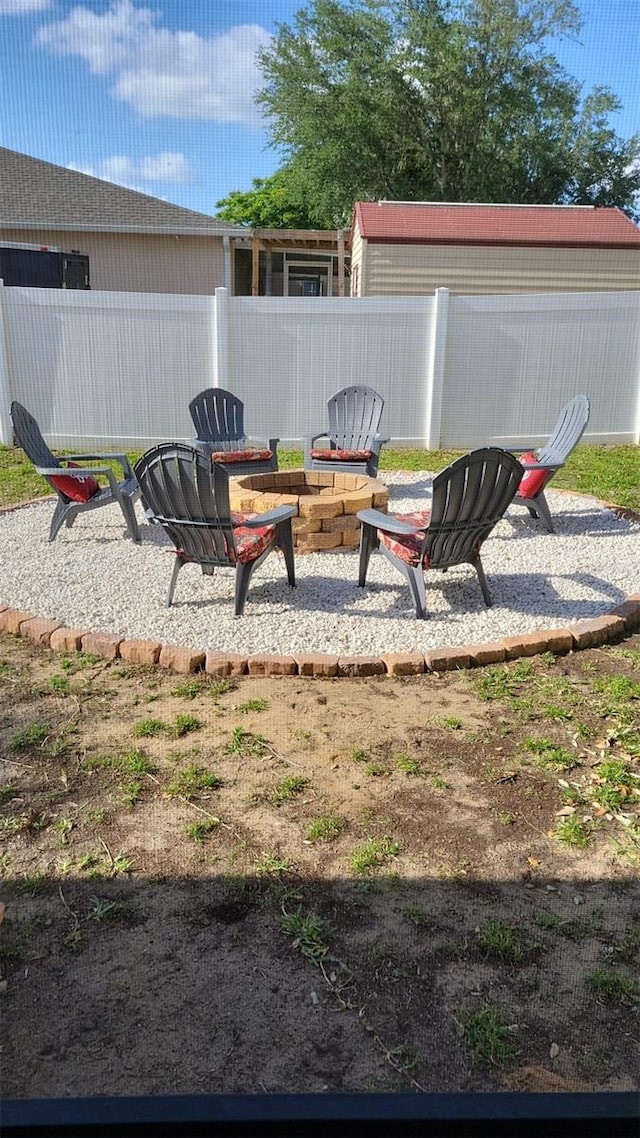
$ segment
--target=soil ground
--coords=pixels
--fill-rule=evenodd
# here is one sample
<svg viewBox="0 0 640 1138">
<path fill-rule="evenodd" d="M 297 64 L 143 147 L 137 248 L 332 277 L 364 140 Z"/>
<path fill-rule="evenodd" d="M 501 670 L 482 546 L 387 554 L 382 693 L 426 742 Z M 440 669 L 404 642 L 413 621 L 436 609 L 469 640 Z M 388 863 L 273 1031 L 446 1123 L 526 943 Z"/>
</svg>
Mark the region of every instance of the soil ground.
<svg viewBox="0 0 640 1138">
<path fill-rule="evenodd" d="M 0 996 L 4 1009 L 2 1087 L 5 1098 L 235 1092 L 574 1090 L 627 1090 L 640 1087 L 640 884 L 640 637 L 557 659 L 545 656 L 465 673 L 352 680 L 247 677 L 231 682 L 44 652 L 8 635 L 0 638 L 0 896 Z"/>
</svg>

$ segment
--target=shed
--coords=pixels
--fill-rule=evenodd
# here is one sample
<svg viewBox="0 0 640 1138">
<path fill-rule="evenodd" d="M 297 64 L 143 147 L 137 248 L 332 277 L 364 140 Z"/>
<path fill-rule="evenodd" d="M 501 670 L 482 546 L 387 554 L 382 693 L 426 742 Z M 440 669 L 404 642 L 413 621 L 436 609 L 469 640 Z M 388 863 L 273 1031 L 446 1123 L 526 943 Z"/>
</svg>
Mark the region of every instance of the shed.
<svg viewBox="0 0 640 1138">
<path fill-rule="evenodd" d="M 378 201 L 355 203 L 351 235 L 351 296 L 423 295 L 443 286 L 455 294 L 481 294 L 640 290 L 640 230 L 618 207 L 547 205 L 520 205 Z"/>
</svg>

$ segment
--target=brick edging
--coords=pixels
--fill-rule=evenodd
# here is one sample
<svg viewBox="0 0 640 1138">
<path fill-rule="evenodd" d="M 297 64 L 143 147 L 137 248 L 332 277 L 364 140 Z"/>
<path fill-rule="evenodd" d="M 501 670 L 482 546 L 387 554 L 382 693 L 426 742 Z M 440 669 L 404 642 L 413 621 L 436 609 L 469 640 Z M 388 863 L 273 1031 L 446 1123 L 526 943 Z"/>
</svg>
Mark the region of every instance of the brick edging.
<svg viewBox="0 0 640 1138">
<path fill-rule="evenodd" d="M 81 651 L 108 659 L 120 659 L 137 665 L 157 665 L 181 674 L 200 672 L 219 677 L 245 675 L 265 676 L 280 675 L 330 677 L 357 677 L 377 675 L 403 676 L 468 668 L 549 652 L 560 654 L 613 642 L 640 629 L 640 593 L 635 593 L 603 616 L 573 623 L 563 628 L 545 629 L 486 643 L 434 648 L 422 653 L 386 653 L 381 656 L 343 656 L 326 654 L 256 655 L 205 650 L 166 644 L 153 640 L 135 639 L 65 627 L 60 621 L 48 619 L 0 604 L 0 630 L 28 639 L 41 647 L 61 651 Z M 3 514 L 44 500 L 40 498 L 0 509 Z M 610 509 L 621 509 L 613 504 L 600 503 Z M 594 498 L 590 495 L 567 491 L 578 496 Z"/>
</svg>

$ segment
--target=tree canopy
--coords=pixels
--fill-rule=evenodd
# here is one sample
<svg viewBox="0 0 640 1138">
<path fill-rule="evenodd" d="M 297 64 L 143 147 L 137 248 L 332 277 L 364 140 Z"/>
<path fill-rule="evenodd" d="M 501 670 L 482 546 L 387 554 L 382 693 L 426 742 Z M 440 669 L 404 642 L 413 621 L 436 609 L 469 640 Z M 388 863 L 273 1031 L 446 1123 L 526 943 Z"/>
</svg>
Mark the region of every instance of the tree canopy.
<svg viewBox="0 0 640 1138">
<path fill-rule="evenodd" d="M 226 219 L 283 225 L 288 216 L 303 224 L 331 227 L 349 224 L 354 201 L 375 199 L 525 203 L 569 202 L 619 206 L 633 213 L 640 184 L 640 134 L 624 140 L 610 127 L 610 114 L 620 108 L 614 93 L 603 87 L 584 93 L 548 48 L 548 38 L 578 34 L 582 22 L 572 0 L 314 0 L 288 24 L 280 24 L 272 43 L 258 56 L 265 83 L 257 99 L 268 116 L 271 141 L 284 152 L 285 164 L 272 179 L 257 180 L 249 194 L 233 193 L 221 203 Z"/>
</svg>

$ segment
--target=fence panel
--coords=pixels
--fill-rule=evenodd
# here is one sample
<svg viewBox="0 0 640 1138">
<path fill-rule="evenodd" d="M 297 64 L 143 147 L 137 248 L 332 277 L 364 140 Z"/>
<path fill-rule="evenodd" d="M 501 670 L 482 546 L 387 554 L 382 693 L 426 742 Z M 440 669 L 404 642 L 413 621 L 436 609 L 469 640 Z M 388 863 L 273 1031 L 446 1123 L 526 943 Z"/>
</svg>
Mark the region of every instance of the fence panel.
<svg viewBox="0 0 640 1138">
<path fill-rule="evenodd" d="M 2 291 L 11 397 L 25 404 L 37 419 L 45 436 L 56 446 L 108 448 L 113 445 L 129 445 L 133 450 L 163 439 L 189 438 L 193 432 L 187 404 L 195 393 L 213 382 L 215 343 L 212 297 L 130 293 L 89 292 L 5 287 Z"/>
<path fill-rule="evenodd" d="M 591 400 L 591 417 L 584 441 L 618 443 L 637 442 L 640 374 L 640 292 L 622 293 L 553 294 L 450 297 L 450 302 L 441 423 L 441 446 L 466 448 L 484 444 L 518 445 L 520 441 L 544 441 L 553 425 L 561 408 L 575 393 L 586 392 Z"/>
<path fill-rule="evenodd" d="M 423 445 L 425 430 L 425 396 L 429 350 L 434 308 L 434 297 L 358 300 L 303 298 L 229 298 L 228 356 L 230 373 L 229 386 L 245 401 L 249 420 L 246 425 L 290 443 L 323 429 L 327 425 L 326 408 L 328 398 L 341 388 L 353 384 L 369 384 L 386 399 L 382 428 L 401 445 Z"/>
</svg>

